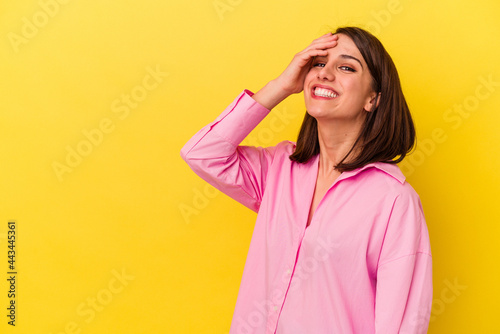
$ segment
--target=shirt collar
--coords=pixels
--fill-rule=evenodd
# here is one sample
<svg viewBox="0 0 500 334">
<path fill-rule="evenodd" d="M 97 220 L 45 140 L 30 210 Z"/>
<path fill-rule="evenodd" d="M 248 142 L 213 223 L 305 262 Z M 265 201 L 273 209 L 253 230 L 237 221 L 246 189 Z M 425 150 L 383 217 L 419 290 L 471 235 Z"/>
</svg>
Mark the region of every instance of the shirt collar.
<svg viewBox="0 0 500 334">
<path fill-rule="evenodd" d="M 345 172 L 343 178 L 354 176 L 368 169 L 372 168 L 376 168 L 384 172 L 392 177 L 398 181 L 402 184 L 404 184 L 406 178 L 400 169 L 396 164 L 393 164 L 381 162 L 373 162 L 375 163 L 370 163 L 364 166 L 354 170 Z"/>
</svg>

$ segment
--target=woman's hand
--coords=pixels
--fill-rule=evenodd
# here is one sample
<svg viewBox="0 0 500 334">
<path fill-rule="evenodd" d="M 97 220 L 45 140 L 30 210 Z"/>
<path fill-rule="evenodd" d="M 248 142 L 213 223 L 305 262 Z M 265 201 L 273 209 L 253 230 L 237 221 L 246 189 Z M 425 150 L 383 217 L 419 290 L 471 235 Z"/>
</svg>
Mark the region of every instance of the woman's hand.
<svg viewBox="0 0 500 334">
<path fill-rule="evenodd" d="M 279 86 L 290 95 L 292 94 L 299 93 L 303 90 L 304 81 L 313 60 L 317 56 L 327 56 L 327 49 L 331 48 L 337 45 L 338 35 L 332 35 L 332 33 L 328 33 L 316 39 L 307 47 L 302 51 L 296 54 L 291 62 L 281 75 L 275 80 Z"/>
<path fill-rule="evenodd" d="M 271 109 L 287 97 L 292 94 L 300 93 L 303 89 L 305 78 L 309 70 L 314 57 L 319 56 L 327 56 L 327 49 L 331 48 L 337 45 L 338 36 L 331 33 L 327 33 L 313 41 L 310 45 L 300 52 L 295 55 L 291 62 L 283 72 L 275 79 L 271 81 L 254 95 L 253 98 L 262 105 L 269 109 Z"/>
</svg>

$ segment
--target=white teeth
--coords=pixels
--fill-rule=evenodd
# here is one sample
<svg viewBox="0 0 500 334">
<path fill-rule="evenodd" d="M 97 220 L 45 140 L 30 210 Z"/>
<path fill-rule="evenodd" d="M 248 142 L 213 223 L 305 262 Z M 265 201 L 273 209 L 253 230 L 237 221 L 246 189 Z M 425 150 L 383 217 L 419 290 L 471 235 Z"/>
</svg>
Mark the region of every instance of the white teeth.
<svg viewBox="0 0 500 334">
<path fill-rule="evenodd" d="M 314 95 L 324 97 L 334 98 L 337 97 L 337 94 L 329 90 L 322 88 L 316 87 L 314 91 Z"/>
</svg>

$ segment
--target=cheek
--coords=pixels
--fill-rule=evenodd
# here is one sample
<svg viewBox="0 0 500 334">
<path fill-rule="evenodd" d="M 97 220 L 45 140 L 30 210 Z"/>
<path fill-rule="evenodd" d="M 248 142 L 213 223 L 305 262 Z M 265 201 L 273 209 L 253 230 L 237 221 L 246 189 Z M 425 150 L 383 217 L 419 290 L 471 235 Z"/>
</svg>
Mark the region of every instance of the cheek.
<svg viewBox="0 0 500 334">
<path fill-rule="evenodd" d="M 316 76 L 314 69 L 312 69 L 308 71 L 305 77 L 304 83 L 307 83 L 314 79 Z"/>
<path fill-rule="evenodd" d="M 365 82 L 360 80 L 354 80 L 346 82 L 346 86 L 347 85 L 349 90 L 356 96 L 363 97 L 367 95 L 371 90 L 371 86 Z"/>
<path fill-rule="evenodd" d="M 349 92 L 351 102 L 353 103 L 357 103 L 361 98 L 364 94 L 364 90 L 362 84 L 361 86 L 359 82 L 353 81 L 346 81 L 343 86 L 344 90 Z"/>
<path fill-rule="evenodd" d="M 311 82 L 314 81 L 316 76 L 315 75 L 313 72 L 314 71 L 309 71 L 306 75 L 304 79 L 303 90 L 304 95 L 310 95 L 310 92 Z"/>
<path fill-rule="evenodd" d="M 367 96 L 369 95 L 369 91 L 363 82 L 358 80 L 351 81 L 346 81 L 344 87 L 344 88 L 350 92 L 349 105 L 353 108 L 351 109 L 359 110 L 363 108 L 366 102 Z"/>
</svg>

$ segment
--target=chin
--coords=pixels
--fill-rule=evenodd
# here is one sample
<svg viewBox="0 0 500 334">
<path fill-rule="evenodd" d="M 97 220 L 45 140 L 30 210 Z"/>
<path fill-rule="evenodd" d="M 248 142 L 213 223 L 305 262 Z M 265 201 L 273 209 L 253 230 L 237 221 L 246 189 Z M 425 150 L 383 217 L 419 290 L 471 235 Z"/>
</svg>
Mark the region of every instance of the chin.
<svg viewBox="0 0 500 334">
<path fill-rule="evenodd" d="M 321 111 L 322 110 L 310 109 L 306 109 L 308 114 L 312 117 L 318 120 L 319 119 L 323 119 L 329 116 L 330 114 L 329 112 Z"/>
<path fill-rule="evenodd" d="M 333 112 L 332 108 L 327 108 L 324 106 L 320 106 L 316 105 L 306 104 L 306 109 L 310 115 L 314 117 L 318 116 L 319 117 L 329 115 Z"/>
</svg>

